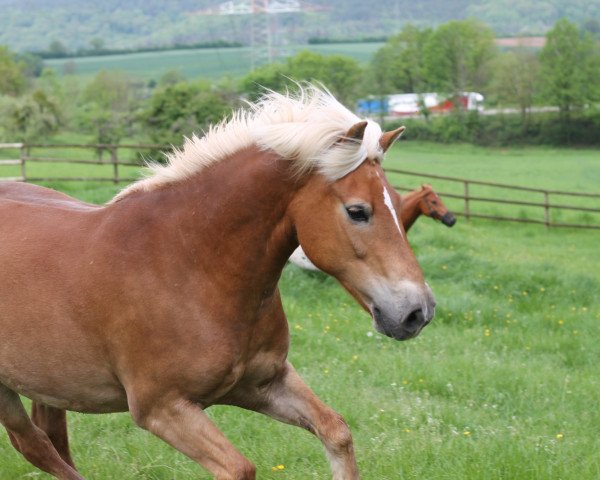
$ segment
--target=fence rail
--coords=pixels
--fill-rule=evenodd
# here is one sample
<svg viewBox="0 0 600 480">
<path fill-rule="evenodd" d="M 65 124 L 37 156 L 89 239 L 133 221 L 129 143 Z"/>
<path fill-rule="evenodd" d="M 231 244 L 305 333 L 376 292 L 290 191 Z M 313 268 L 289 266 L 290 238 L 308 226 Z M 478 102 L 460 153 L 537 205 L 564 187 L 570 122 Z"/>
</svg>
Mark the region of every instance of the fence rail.
<svg viewBox="0 0 600 480">
<path fill-rule="evenodd" d="M 141 161 L 127 161 L 119 158 L 119 150 L 132 150 L 136 152 L 141 150 L 156 149 L 165 151 L 170 148 L 163 145 L 141 144 L 63 144 L 59 145 L 49 144 L 33 144 L 9 143 L 0 145 L 0 150 L 13 149 L 19 150 L 19 159 L 0 160 L 0 166 L 7 165 L 21 165 L 21 175 L 17 177 L 4 177 L 0 176 L 0 180 L 9 180 L 40 182 L 47 182 L 58 181 L 63 182 L 76 181 L 111 182 L 115 184 L 134 181 L 138 177 L 122 177 L 119 167 L 141 167 L 145 164 Z M 61 176 L 43 177 L 27 175 L 27 163 L 67 163 L 87 165 L 107 165 L 112 166 L 112 175 L 103 177 Z M 31 155 L 32 149 L 54 150 L 59 149 L 70 149 L 93 150 L 97 152 L 99 159 L 67 158 L 55 156 Z M 102 158 L 104 153 L 108 153 L 108 161 Z"/>
<path fill-rule="evenodd" d="M 553 210 L 565 210 L 591 213 L 600 215 L 600 208 L 588 207 L 551 202 L 551 196 L 559 196 L 584 197 L 590 199 L 598 199 L 600 204 L 600 193 L 578 192 L 527 187 L 495 182 L 476 180 L 389 168 L 385 172 L 430 179 L 434 179 L 461 184 L 463 188 L 463 195 L 435 190 L 442 197 L 462 200 L 463 204 L 462 211 L 454 211 L 455 214 L 468 218 L 478 218 L 494 220 L 538 224 L 542 224 L 548 227 L 563 227 L 594 229 L 600 229 L 600 224 L 589 224 L 558 222 L 553 222 L 551 214 Z M 499 204 L 532 207 L 543 208 L 543 220 L 501 215 L 491 215 L 472 211 L 472 202 L 494 203 Z M 542 201 L 531 201 L 471 195 L 473 185 L 482 186 L 505 190 L 511 190 L 540 194 L 544 197 Z M 413 188 L 404 186 L 395 186 L 402 191 L 409 191 Z"/>
<path fill-rule="evenodd" d="M 462 193 L 436 191 L 443 197 L 462 201 L 462 210 L 453 212 L 468 219 L 473 218 L 539 224 L 549 227 L 560 227 L 600 229 L 600 224 L 590 224 L 559 222 L 552 221 L 552 212 L 561 210 L 581 212 L 600 215 L 600 208 L 551 202 L 556 197 L 575 197 L 600 200 L 600 193 L 577 192 L 519 186 L 496 182 L 468 179 L 443 175 L 388 168 L 385 172 L 453 183 L 461 187 Z M 145 164 L 140 160 L 123 159 L 118 153 L 123 150 L 137 152 L 151 149 L 165 151 L 171 148 L 163 145 L 139 144 L 66 144 L 60 145 L 7 143 L 0 145 L 0 150 L 19 150 L 19 158 L 0 159 L 0 167 L 9 166 L 20 166 L 20 176 L 0 176 L 0 181 L 4 180 L 42 182 L 111 182 L 115 184 L 135 181 L 137 177 L 123 176 L 120 167 L 141 167 Z M 104 165 L 112 167 L 110 176 L 31 176 L 26 166 L 31 163 L 68 163 L 95 166 Z M 521 218 L 511 215 L 492 215 L 479 211 L 474 207 L 482 203 L 508 205 L 542 209 L 544 219 Z M 473 189 L 477 186 L 538 194 L 542 196 L 540 201 L 499 198 L 472 194 Z M 59 155 L 52 156 L 34 155 L 30 152 L 35 149 L 52 150 L 63 149 L 92 150 L 96 152 L 98 158 L 64 158 Z M 415 187 L 395 186 L 401 191 L 409 191 Z M 106 159 L 102 158 L 104 153 L 108 154 Z"/>
</svg>

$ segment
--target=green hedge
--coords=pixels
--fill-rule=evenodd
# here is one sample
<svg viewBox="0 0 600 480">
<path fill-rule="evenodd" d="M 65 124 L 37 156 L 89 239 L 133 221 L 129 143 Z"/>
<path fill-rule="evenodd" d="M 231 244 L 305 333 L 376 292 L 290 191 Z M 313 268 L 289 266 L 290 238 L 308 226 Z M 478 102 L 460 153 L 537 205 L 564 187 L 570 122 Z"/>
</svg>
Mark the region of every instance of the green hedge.
<svg viewBox="0 0 600 480">
<path fill-rule="evenodd" d="M 428 121 L 424 119 L 400 119 L 386 122 L 386 129 L 390 130 L 401 125 L 406 125 L 407 129 L 403 139 L 422 140 L 444 143 L 452 143 L 463 142 L 486 146 L 533 145 L 574 146 L 600 146 L 600 109 L 590 109 L 584 112 L 572 113 L 568 118 L 562 117 L 557 113 L 532 114 L 524 121 L 520 114 L 482 115 L 476 112 L 429 117 Z"/>
</svg>

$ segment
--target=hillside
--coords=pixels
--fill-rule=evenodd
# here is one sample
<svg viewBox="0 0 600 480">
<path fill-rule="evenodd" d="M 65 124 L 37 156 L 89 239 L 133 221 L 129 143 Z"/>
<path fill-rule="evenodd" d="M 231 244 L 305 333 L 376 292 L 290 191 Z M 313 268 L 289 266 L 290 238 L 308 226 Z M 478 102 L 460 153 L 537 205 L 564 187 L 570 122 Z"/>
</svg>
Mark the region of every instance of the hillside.
<svg viewBox="0 0 600 480">
<path fill-rule="evenodd" d="M 13 50 L 47 50 L 51 42 L 58 42 L 69 51 L 86 48 L 93 44 L 100 48 L 134 48 L 226 40 L 249 44 L 250 16 L 205 16 L 198 13 L 221 3 L 213 0 L 105 0 L 101 3 L 87 0 L 0 0 L 0 44 L 8 45 Z M 272 19 L 275 24 L 276 42 L 282 44 L 304 43 L 310 38 L 338 38 L 379 37 L 391 35 L 408 22 L 424 26 L 434 26 L 449 20 L 475 17 L 488 24 L 500 35 L 542 34 L 558 19 L 564 16 L 582 25 L 600 17 L 600 0 L 549 0 L 533 2 L 526 0 L 422 0 L 393 0 L 365 2 L 361 0 L 311 0 L 310 4 L 301 1 L 307 12 L 299 14 L 281 14 Z"/>
</svg>

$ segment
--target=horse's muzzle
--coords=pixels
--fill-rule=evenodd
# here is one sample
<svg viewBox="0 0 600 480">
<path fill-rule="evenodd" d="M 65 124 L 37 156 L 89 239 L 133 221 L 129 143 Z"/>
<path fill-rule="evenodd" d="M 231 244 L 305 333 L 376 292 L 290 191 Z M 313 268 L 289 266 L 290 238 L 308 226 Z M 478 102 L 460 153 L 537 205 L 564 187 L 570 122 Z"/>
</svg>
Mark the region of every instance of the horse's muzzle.
<svg viewBox="0 0 600 480">
<path fill-rule="evenodd" d="M 440 219 L 443 224 L 449 227 L 452 227 L 456 222 L 456 218 L 452 213 L 448 212 L 447 213 L 443 215 Z"/>
<path fill-rule="evenodd" d="M 433 317 L 433 307 L 427 314 L 420 308 L 413 311 L 404 319 L 400 322 L 394 322 L 384 316 L 376 306 L 373 310 L 373 315 L 375 322 L 375 326 L 376 330 L 383 334 L 396 340 L 407 340 L 416 337 L 426 325 L 430 322 Z"/>
</svg>

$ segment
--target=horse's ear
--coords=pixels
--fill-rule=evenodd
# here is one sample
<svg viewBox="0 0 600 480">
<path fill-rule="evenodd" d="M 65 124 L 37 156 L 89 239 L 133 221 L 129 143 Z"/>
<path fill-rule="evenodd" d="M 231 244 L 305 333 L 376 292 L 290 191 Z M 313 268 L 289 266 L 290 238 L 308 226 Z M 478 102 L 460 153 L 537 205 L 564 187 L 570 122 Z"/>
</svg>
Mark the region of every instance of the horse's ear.
<svg viewBox="0 0 600 480">
<path fill-rule="evenodd" d="M 402 126 L 397 129 L 389 132 L 385 132 L 380 138 L 379 143 L 385 153 L 401 135 L 404 131 L 406 127 Z"/>
<path fill-rule="evenodd" d="M 358 142 L 362 141 L 366 128 L 368 124 L 368 121 L 362 121 L 355 124 L 351 127 L 343 138 L 346 140 L 352 140 Z"/>
</svg>

